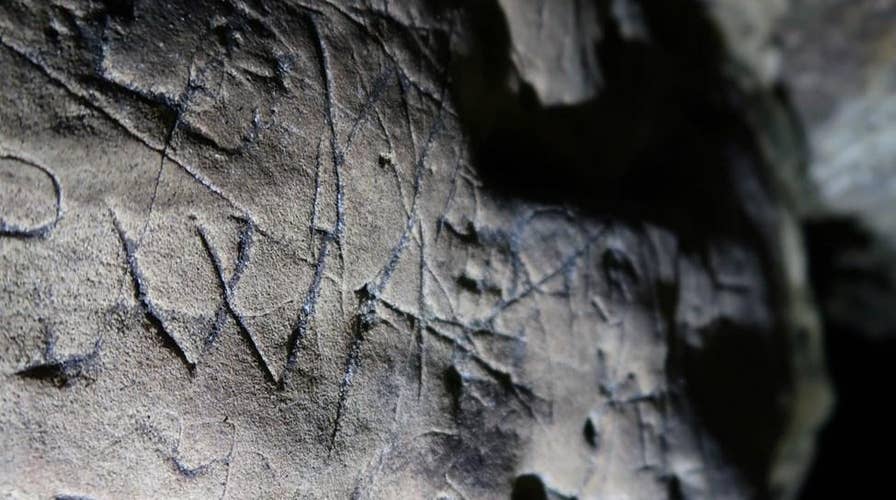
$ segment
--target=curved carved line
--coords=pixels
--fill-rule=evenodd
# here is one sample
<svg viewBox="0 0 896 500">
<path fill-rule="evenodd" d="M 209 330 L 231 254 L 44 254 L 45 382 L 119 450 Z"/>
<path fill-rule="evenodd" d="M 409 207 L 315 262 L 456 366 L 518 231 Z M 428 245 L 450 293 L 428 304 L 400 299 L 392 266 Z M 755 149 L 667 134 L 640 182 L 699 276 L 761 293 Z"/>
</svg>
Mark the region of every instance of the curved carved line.
<svg viewBox="0 0 896 500">
<path fill-rule="evenodd" d="M 50 221 L 41 225 L 33 227 L 23 227 L 15 224 L 9 223 L 0 216 L 0 236 L 4 236 L 27 239 L 28 238 L 43 238 L 48 236 L 56 226 L 61 219 L 63 211 L 62 204 L 63 197 L 61 184 L 58 178 L 50 169 L 32 161 L 13 154 L 5 153 L 0 155 L 0 159 L 13 160 L 23 163 L 39 170 L 49 177 L 53 185 L 55 196 L 55 217 Z"/>
</svg>

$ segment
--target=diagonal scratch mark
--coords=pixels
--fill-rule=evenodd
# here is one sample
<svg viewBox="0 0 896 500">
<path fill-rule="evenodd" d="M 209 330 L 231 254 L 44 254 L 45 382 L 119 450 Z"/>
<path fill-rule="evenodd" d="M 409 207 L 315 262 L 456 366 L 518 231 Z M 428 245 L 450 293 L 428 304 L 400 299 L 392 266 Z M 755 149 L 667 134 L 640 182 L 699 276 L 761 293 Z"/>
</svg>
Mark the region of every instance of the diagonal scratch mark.
<svg viewBox="0 0 896 500">
<path fill-rule="evenodd" d="M 178 98 L 176 105 L 176 115 L 174 120 L 166 135 L 160 154 L 159 166 L 157 174 L 155 178 L 154 186 L 147 215 L 142 228 L 137 244 L 138 247 L 142 244 L 155 207 L 162 176 L 164 171 L 164 165 L 173 137 L 181 122 L 183 114 L 186 110 L 187 102 L 190 96 L 190 91 L 192 83 L 192 60 L 191 62 L 185 87 Z"/>
<path fill-rule="evenodd" d="M 115 212 L 109 208 L 113 223 L 122 245 L 125 254 L 128 271 L 131 278 L 136 300 L 140 305 L 146 317 L 160 334 L 165 345 L 176 352 L 182 359 L 191 371 L 195 368 L 196 363 L 167 328 L 162 312 L 157 308 L 149 296 L 148 288 L 144 277 L 140 269 L 137 252 L 138 252 L 135 242 L 128 237 Z"/>
<path fill-rule="evenodd" d="M 364 333 L 372 327 L 375 321 L 375 306 L 395 270 L 411 236 L 417 220 L 417 208 L 423 173 L 428 153 L 435 137 L 442 127 L 442 106 L 430 129 L 426 144 L 417 161 L 414 179 L 414 193 L 411 211 L 407 218 L 406 225 L 400 238 L 393 248 L 387 261 L 378 274 L 377 282 L 368 282 L 360 289 L 356 291 L 360 299 L 359 312 L 354 323 L 354 334 L 340 387 L 336 416 L 331 437 L 331 451 L 335 445 L 335 440 L 341 426 L 341 421 L 351 381 L 360 363 L 360 349 Z"/>
<path fill-rule="evenodd" d="M 222 263 L 219 255 L 208 237 L 206 230 L 202 226 L 196 225 L 197 232 L 215 269 L 222 291 L 224 301 L 216 313 L 216 320 L 212 331 L 206 339 L 205 347 L 209 349 L 220 334 L 226 309 L 236 322 L 240 331 L 248 342 L 254 356 L 267 377 L 272 383 L 276 383 L 276 378 L 267 360 L 261 350 L 254 336 L 245 321 L 243 316 L 234 303 L 233 293 L 239 281 L 249 262 L 255 227 L 251 220 L 246 220 L 246 225 L 240 234 L 237 260 L 234 272 L 229 280 L 225 279 Z"/>
<path fill-rule="evenodd" d="M 308 14 L 308 21 L 316 40 L 322 78 L 324 82 L 326 97 L 326 119 L 328 124 L 333 167 L 336 180 L 336 220 L 334 230 L 322 232 L 318 256 L 313 277 L 300 310 L 298 319 L 290 337 L 287 359 L 280 381 L 281 390 L 287 385 L 289 375 L 296 366 L 300 344 L 306 335 L 311 321 L 314 315 L 320 292 L 322 280 L 331 243 L 335 243 L 338 247 L 340 260 L 343 260 L 342 241 L 344 230 L 344 187 L 341 175 L 341 167 L 344 161 L 344 156 L 339 143 L 334 120 L 334 99 L 332 85 L 332 75 L 329 62 L 329 53 L 314 15 Z M 316 178 L 314 205 L 317 204 L 319 185 L 319 174 Z M 316 217 L 317 210 L 315 207 L 311 216 Z M 314 232 L 313 221 L 310 230 Z"/>
<path fill-rule="evenodd" d="M 417 350 L 418 376 L 417 399 L 421 398 L 424 380 L 425 360 L 425 339 L 423 332 L 427 325 L 428 321 L 428 312 L 425 298 L 426 296 L 426 274 L 427 266 L 425 258 L 425 242 L 422 223 L 417 225 L 419 236 L 419 278 L 420 280 L 417 299 L 418 313 L 422 320 L 415 322 L 415 337 Z"/>
<path fill-rule="evenodd" d="M 31 54 L 26 51 L 11 44 L 0 35 L 0 44 L 34 67 L 78 102 L 97 112 L 123 131 L 127 135 L 142 144 L 149 149 L 161 154 L 165 146 L 153 144 L 151 139 L 144 136 L 130 127 L 104 107 L 93 100 L 90 92 L 77 87 L 69 82 L 62 76 L 40 61 L 38 57 Z M 165 158 L 178 166 L 196 182 L 207 190 L 227 203 L 235 209 L 244 214 L 250 213 L 229 197 L 211 181 L 191 166 L 185 163 L 168 153 Z"/>
<path fill-rule="evenodd" d="M 486 318 L 484 323 L 489 324 L 502 312 L 510 306 L 537 291 L 545 284 L 552 279 L 562 274 L 567 272 L 576 265 L 580 258 L 587 253 L 593 243 L 603 236 L 604 230 L 602 230 L 588 238 L 583 246 L 564 259 L 560 266 L 549 272 L 538 281 L 515 294 L 511 297 L 500 301 Z"/>
<path fill-rule="evenodd" d="M 352 124 L 350 131 L 346 140 L 346 148 L 350 150 L 356 133 L 361 123 L 363 123 L 383 94 L 388 85 L 388 77 L 395 72 L 391 69 L 387 69 L 378 75 L 374 81 L 371 89 L 366 98 L 361 110 Z"/>
<path fill-rule="evenodd" d="M 285 366 L 280 379 L 280 388 L 284 389 L 288 382 L 288 377 L 297 364 L 298 352 L 300 345 L 308 330 L 310 322 L 314 315 L 320 291 L 321 283 L 324 272 L 330 245 L 334 240 L 333 232 L 327 232 L 323 234 L 313 277 L 300 310 L 298 319 L 289 340 L 289 350 Z"/>
<path fill-rule="evenodd" d="M 449 191 L 442 213 L 438 218 L 436 228 L 435 241 L 438 241 L 446 219 L 449 209 L 450 209 L 456 195 L 459 174 L 461 167 L 461 156 L 457 154 L 458 159 L 455 165 L 452 175 L 451 185 Z"/>
<path fill-rule="evenodd" d="M 344 412 L 349 389 L 352 384 L 355 373 L 360 364 L 360 355 L 361 343 L 363 340 L 363 333 L 360 327 L 355 327 L 355 335 L 349 349 L 349 353 L 346 360 L 343 377 L 340 383 L 338 397 L 338 403 L 333 428 L 331 432 L 330 441 L 329 452 L 330 454 L 335 447 L 336 438 L 341 428 L 341 423 Z"/>
<path fill-rule="evenodd" d="M 311 211 L 309 230 L 310 241 L 313 241 L 317 227 L 317 221 L 319 210 L 319 203 L 321 187 L 321 155 L 322 151 L 323 137 L 319 138 L 315 162 L 315 167 L 314 188 Z"/>
<path fill-rule="evenodd" d="M 495 365 L 478 352 L 475 345 L 466 333 L 472 331 L 481 330 L 478 326 L 465 324 L 456 320 L 434 317 L 428 319 L 424 331 L 452 345 L 475 362 L 479 366 L 491 377 L 514 396 L 532 417 L 536 417 L 537 415 L 531 401 L 546 401 L 544 397 L 537 394 L 529 387 L 517 381 L 512 373 Z M 423 320 L 414 313 L 384 299 L 380 299 L 379 303 L 389 310 L 410 322 L 423 324 Z M 460 328 L 465 332 L 464 340 L 460 339 L 440 330 L 434 323 L 439 323 Z M 491 332 L 517 341 L 524 342 L 524 340 L 511 335 L 497 332 Z M 392 325 L 395 330 L 402 331 L 396 326 Z M 392 324 L 389 320 L 383 320 L 388 324 Z"/>
<path fill-rule="evenodd" d="M 398 241 L 393 247 L 387 260 L 377 277 L 377 282 L 373 284 L 371 290 L 376 298 L 384 290 L 396 268 L 402 254 L 412 234 L 412 230 L 417 221 L 418 202 L 421 189 L 423 173 L 428 154 L 435 137 L 443 127 L 441 109 L 430 129 L 427 140 L 415 166 L 414 179 L 414 186 L 411 210 L 407 217 L 404 230 Z"/>
</svg>

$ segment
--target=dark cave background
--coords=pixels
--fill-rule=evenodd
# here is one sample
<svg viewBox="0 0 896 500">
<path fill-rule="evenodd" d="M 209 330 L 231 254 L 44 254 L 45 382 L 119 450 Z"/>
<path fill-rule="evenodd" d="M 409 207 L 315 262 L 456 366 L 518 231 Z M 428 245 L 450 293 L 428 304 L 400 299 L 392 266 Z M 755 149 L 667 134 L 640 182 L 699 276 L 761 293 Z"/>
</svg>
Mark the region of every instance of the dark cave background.
<svg viewBox="0 0 896 500">
<path fill-rule="evenodd" d="M 893 363 L 896 358 L 896 325 L 863 307 L 862 300 L 855 304 L 852 314 L 866 317 L 878 330 L 873 337 L 853 318 L 831 306 L 846 289 L 886 297 L 893 297 L 894 288 L 887 271 L 866 252 L 875 245 L 874 236 L 862 229 L 860 221 L 847 217 L 806 223 L 806 237 L 809 249 L 810 275 L 821 309 L 825 327 L 825 344 L 828 368 L 836 399 L 833 412 L 818 439 L 817 455 L 802 488 L 801 499 L 869 497 L 891 489 L 891 463 L 883 457 L 896 443 L 896 432 L 893 427 L 896 416 L 896 406 L 888 400 L 893 379 Z"/>
<path fill-rule="evenodd" d="M 600 2 L 603 38 L 597 51 L 607 88 L 596 99 L 577 106 L 541 108 L 533 89 L 523 86 L 517 95 L 502 88 L 481 88 L 463 78 L 465 69 L 487 74 L 487 81 L 504 82 L 511 63 L 502 56 L 508 53 L 509 34 L 493 27 L 500 25 L 488 2 L 478 5 L 480 60 L 462 61 L 456 91 L 468 130 L 478 151 L 483 177 L 495 190 L 542 201 L 568 203 L 597 213 L 663 224 L 699 246 L 701 235 L 727 233 L 750 237 L 751 229 L 739 212 L 732 186 L 741 180 L 727 168 L 719 168 L 732 153 L 758 163 L 754 134 L 745 118 L 761 99 L 739 92 L 722 69 L 722 39 L 699 1 L 678 0 L 641 4 L 653 39 L 647 44 L 624 39 L 607 14 L 607 2 Z M 802 220 L 811 283 L 824 327 L 827 367 L 835 398 L 832 412 L 817 441 L 817 453 L 801 488 L 800 500 L 865 496 L 890 489 L 889 462 L 879 457 L 896 444 L 896 406 L 887 401 L 896 349 L 896 309 L 895 256 L 880 234 L 868 228 L 861 215 L 845 215 L 834 209 L 812 209 Z M 858 64 L 849 58 L 827 62 L 837 51 L 828 44 L 804 37 L 801 45 L 784 54 L 785 76 L 769 98 L 788 111 L 807 170 L 813 160 L 808 137 L 819 107 L 833 108 L 837 100 L 850 97 L 833 92 L 824 103 L 803 99 L 806 90 L 791 85 L 805 70 L 822 73 Z M 839 25 L 837 10 L 849 9 L 842 2 L 802 0 L 794 3 L 798 11 L 784 22 L 800 20 L 784 30 L 841 36 L 846 44 L 861 45 L 863 24 Z M 760 470 L 767 458 L 749 454 L 749 436 L 737 438 L 738 421 L 756 419 L 774 427 L 775 416 L 764 409 L 738 415 L 709 408 L 707 417 L 726 422 L 719 433 L 735 455 L 741 454 L 745 472 Z M 870 1 L 859 1 L 852 15 L 863 20 L 881 16 Z M 746 352 L 743 370 L 765 361 L 763 352 Z M 896 25 L 896 2 L 883 2 L 892 9 L 875 22 Z M 716 398 L 715 409 L 727 405 L 716 390 L 696 399 Z M 819 200 L 797 199 L 796 205 L 814 205 Z M 811 186 L 797 193 L 814 197 Z M 743 379 L 744 387 L 763 383 Z M 862 49 L 846 55 L 856 60 Z"/>
</svg>

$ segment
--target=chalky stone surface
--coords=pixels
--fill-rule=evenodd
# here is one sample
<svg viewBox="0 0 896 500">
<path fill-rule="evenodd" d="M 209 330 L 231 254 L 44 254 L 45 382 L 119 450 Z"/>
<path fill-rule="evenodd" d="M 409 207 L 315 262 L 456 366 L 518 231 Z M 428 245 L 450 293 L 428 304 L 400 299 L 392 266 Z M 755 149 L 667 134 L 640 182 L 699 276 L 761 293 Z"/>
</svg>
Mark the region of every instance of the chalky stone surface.
<svg viewBox="0 0 896 500">
<path fill-rule="evenodd" d="M 749 209 L 737 213 L 713 202 L 688 218 L 633 217 L 580 204 L 518 196 L 483 178 L 453 88 L 452 67 L 476 50 L 474 12 L 428 3 L 11 1 L 0 5 L 0 494 L 14 498 L 84 495 L 91 498 L 744 498 L 785 495 L 811 451 L 787 448 L 789 436 L 811 441 L 812 425 L 790 425 L 806 408 L 797 408 L 803 361 L 817 357 L 814 328 L 802 330 L 804 343 L 791 342 L 793 292 L 802 285 L 797 264 L 790 264 L 785 228 L 769 222 L 781 211 L 774 192 L 755 180 L 749 157 L 738 188 L 719 196 Z M 575 40 L 555 30 L 527 38 L 528 20 L 573 23 L 575 12 L 535 13 L 488 1 L 525 59 L 507 55 L 517 82 L 529 82 L 542 106 L 576 105 L 602 92 L 606 83 L 597 54 L 539 45 L 559 38 L 575 46 L 609 38 L 645 45 L 652 38 L 635 2 L 613 2 L 603 26 L 575 27 Z M 709 212 L 736 223 L 705 228 L 698 219 Z M 571 80 L 550 82 L 556 65 L 570 70 Z M 796 266 L 782 283 L 769 277 Z"/>
</svg>

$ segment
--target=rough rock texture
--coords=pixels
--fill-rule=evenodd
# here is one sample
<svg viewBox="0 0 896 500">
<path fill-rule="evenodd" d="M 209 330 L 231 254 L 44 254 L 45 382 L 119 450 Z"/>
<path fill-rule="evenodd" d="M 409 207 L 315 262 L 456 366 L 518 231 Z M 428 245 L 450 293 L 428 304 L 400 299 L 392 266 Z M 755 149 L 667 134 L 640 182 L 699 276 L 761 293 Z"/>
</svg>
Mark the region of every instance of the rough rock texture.
<svg viewBox="0 0 896 500">
<path fill-rule="evenodd" d="M 896 0 L 865 0 L 854 2 L 830 0 L 801 0 L 796 2 L 781 30 L 783 51 L 789 63 L 784 73 L 791 85 L 794 98 L 806 126 L 813 157 L 810 172 L 816 194 L 805 212 L 817 222 L 819 237 L 825 236 L 829 264 L 835 271 L 829 280 L 831 289 L 822 293 L 826 311 L 840 324 L 871 338 L 880 338 L 896 332 L 896 316 L 891 305 L 896 298 L 896 196 L 896 136 Z M 857 307 L 866 310 L 868 314 L 855 314 Z"/>
<path fill-rule="evenodd" d="M 796 0 L 780 26 L 784 72 L 806 129 L 812 158 L 809 171 L 815 192 L 801 210 L 806 215 L 813 287 L 823 315 L 829 363 L 837 398 L 836 411 L 821 437 L 821 450 L 802 498 L 817 498 L 821 496 L 871 496 L 889 485 L 887 467 L 874 461 L 844 460 L 865 453 L 869 442 L 883 450 L 896 444 L 896 435 L 888 429 L 896 413 L 880 403 L 878 380 L 890 378 L 892 361 L 896 353 L 896 227 L 896 45 L 896 0 Z"/>
<path fill-rule="evenodd" d="M 743 52 L 723 20 L 738 13 L 693 1 L 564 3 L 491 1 L 468 6 L 444 2 L 247 2 L 11 1 L 0 4 L 0 490 L 8 497 L 541 498 L 786 498 L 793 494 L 808 460 L 827 398 L 818 325 L 805 274 L 803 248 L 789 180 L 799 176 L 802 146 L 789 107 L 762 63 L 763 29 Z"/>
</svg>

